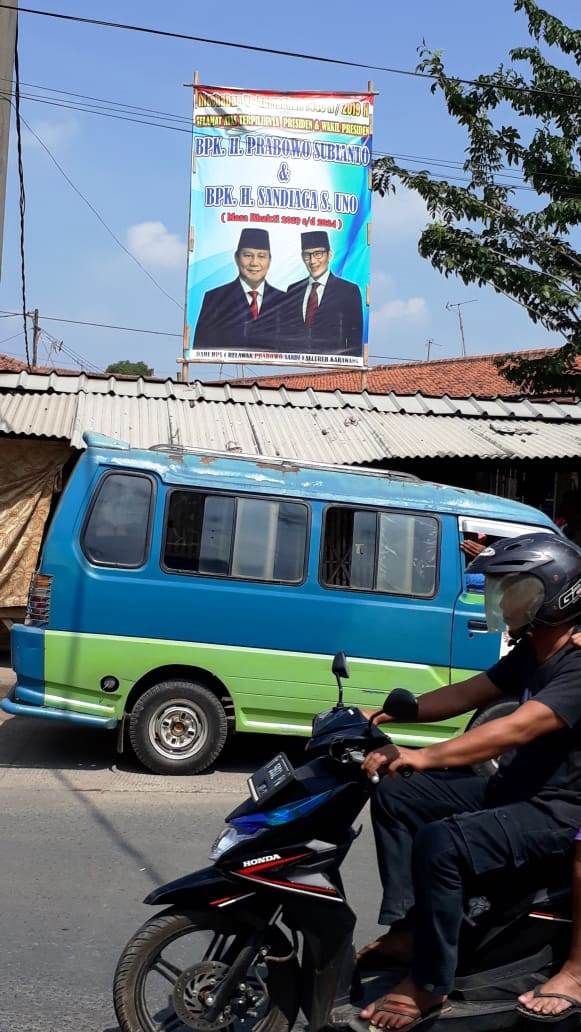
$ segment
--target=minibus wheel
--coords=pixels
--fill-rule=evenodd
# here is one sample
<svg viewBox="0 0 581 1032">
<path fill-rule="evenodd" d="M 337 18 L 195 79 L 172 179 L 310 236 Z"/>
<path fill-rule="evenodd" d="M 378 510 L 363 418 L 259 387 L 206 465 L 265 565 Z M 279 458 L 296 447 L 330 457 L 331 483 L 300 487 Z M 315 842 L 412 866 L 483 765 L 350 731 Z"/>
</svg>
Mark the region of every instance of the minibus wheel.
<svg viewBox="0 0 581 1032">
<path fill-rule="evenodd" d="M 227 736 L 227 717 L 221 703 L 210 690 L 197 682 L 175 679 L 170 679 L 152 686 L 139 698 L 129 717 L 129 735 L 132 747 L 140 761 L 153 772 L 167 774 L 189 774 L 201 772 L 210 766 L 222 750 Z"/>
<path fill-rule="evenodd" d="M 517 709 L 519 704 L 517 700 L 507 700 L 490 704 L 477 710 L 466 727 L 466 731 L 483 725 L 489 722 L 509 715 Z M 475 773 L 488 777 L 496 773 L 498 769 L 498 758 L 494 758 L 482 763 L 474 764 L 472 768 Z"/>
</svg>

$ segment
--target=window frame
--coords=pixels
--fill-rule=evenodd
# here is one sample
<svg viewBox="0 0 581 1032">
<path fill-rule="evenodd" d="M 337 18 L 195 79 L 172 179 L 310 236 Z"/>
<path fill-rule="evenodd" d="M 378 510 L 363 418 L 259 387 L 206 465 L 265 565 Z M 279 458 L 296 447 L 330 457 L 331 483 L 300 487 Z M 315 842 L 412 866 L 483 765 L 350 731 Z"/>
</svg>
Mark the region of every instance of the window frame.
<svg viewBox="0 0 581 1032">
<path fill-rule="evenodd" d="M 433 600 L 439 593 L 440 586 L 442 521 L 439 513 L 425 512 L 420 512 L 416 510 L 386 506 L 380 507 L 364 504 L 332 502 L 325 505 L 322 516 L 318 577 L 319 586 L 325 590 L 351 592 L 358 594 L 398 599 Z M 324 550 L 325 546 L 328 514 L 330 510 L 337 508 L 348 509 L 356 512 L 361 511 L 373 511 L 376 515 L 376 545 L 377 547 L 379 518 L 382 513 L 431 518 L 436 522 L 437 529 L 436 550 L 436 572 L 433 591 L 430 595 L 408 593 L 390 592 L 374 588 L 363 588 L 340 585 L 331 585 L 324 582 L 323 575 Z M 374 580 L 377 581 L 377 550 L 374 565 Z"/>
<path fill-rule="evenodd" d="M 121 469 L 108 469 L 100 478 L 93 492 L 82 526 L 79 541 L 83 556 L 90 565 L 100 568 L 137 570 L 143 568 L 150 560 L 153 524 L 157 492 L 157 484 L 154 477 L 144 472 Z M 106 481 L 113 476 L 122 476 L 146 480 L 150 485 L 150 493 L 144 549 L 142 560 L 136 564 L 108 562 L 95 559 L 89 554 L 86 545 L 86 534 L 93 512 L 98 501 Z"/>
<path fill-rule="evenodd" d="M 285 586 L 294 588 L 304 585 L 308 578 L 312 517 L 312 508 L 307 500 L 278 495 L 242 491 L 238 492 L 181 485 L 173 485 L 168 491 L 164 507 L 159 564 L 162 571 L 167 574 L 236 583 L 248 583 L 264 585 Z M 295 581 L 234 576 L 229 572 L 225 574 L 176 569 L 167 566 L 164 559 L 167 524 L 172 495 L 179 491 L 209 497 L 233 498 L 234 504 L 233 529 L 228 560 L 229 571 L 232 567 L 238 507 L 238 499 L 264 500 L 273 502 L 297 504 L 306 510 L 307 516 L 302 569 L 302 578 Z"/>
</svg>

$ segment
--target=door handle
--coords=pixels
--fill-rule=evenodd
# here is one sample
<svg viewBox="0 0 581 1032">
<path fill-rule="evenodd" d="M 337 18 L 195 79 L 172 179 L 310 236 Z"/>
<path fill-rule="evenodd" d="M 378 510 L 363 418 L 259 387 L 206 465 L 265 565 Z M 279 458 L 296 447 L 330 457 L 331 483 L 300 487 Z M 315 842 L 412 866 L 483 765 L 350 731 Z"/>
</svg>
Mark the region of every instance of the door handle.
<svg viewBox="0 0 581 1032">
<path fill-rule="evenodd" d="M 468 621 L 468 630 L 480 633 L 484 633 L 488 631 L 487 624 L 485 620 L 479 620 L 473 619 Z"/>
</svg>

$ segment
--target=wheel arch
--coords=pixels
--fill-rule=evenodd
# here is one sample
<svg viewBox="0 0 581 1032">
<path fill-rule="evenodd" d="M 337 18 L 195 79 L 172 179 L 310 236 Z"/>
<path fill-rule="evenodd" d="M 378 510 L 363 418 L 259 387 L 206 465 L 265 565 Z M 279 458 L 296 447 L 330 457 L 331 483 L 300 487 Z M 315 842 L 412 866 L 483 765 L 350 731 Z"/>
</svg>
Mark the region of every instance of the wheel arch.
<svg viewBox="0 0 581 1032">
<path fill-rule="evenodd" d="M 215 675 L 206 669 L 196 666 L 181 664 L 167 664 L 152 669 L 136 681 L 127 696 L 124 711 L 124 718 L 130 715 L 137 702 L 148 689 L 164 681 L 175 679 L 184 680 L 200 684 L 212 693 L 222 705 L 226 714 L 229 732 L 235 729 L 235 709 L 232 697 L 225 684 Z"/>
</svg>

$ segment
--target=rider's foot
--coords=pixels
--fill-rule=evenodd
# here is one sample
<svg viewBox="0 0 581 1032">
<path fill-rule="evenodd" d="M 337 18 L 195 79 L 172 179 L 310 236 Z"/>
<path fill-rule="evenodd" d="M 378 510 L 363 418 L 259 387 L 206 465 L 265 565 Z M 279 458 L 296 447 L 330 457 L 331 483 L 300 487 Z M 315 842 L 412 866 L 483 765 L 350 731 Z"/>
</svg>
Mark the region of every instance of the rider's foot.
<svg viewBox="0 0 581 1032">
<path fill-rule="evenodd" d="M 357 960 L 360 965 L 369 968 L 375 964 L 379 967 L 384 967 L 390 963 L 403 964 L 410 964 L 412 957 L 412 934 L 410 930 L 402 929 L 393 929 L 364 947 L 357 953 Z"/>
<path fill-rule="evenodd" d="M 567 1000 L 551 996 L 551 992 L 564 996 L 571 997 L 581 1008 L 581 968 L 566 962 L 561 970 L 547 981 L 538 987 L 538 992 L 543 995 L 535 995 L 533 990 L 519 996 L 519 1002 L 524 1009 L 537 1014 L 554 1016 L 564 1014 L 574 1006 Z"/>
<path fill-rule="evenodd" d="M 403 1030 L 411 1027 L 430 1014 L 436 1014 L 442 1007 L 446 1000 L 445 996 L 435 995 L 419 988 L 412 979 L 408 976 L 389 993 L 373 1003 L 365 1007 L 360 1013 L 360 1017 L 369 1021 L 372 1026 L 382 1029 L 399 1029 Z"/>
</svg>

